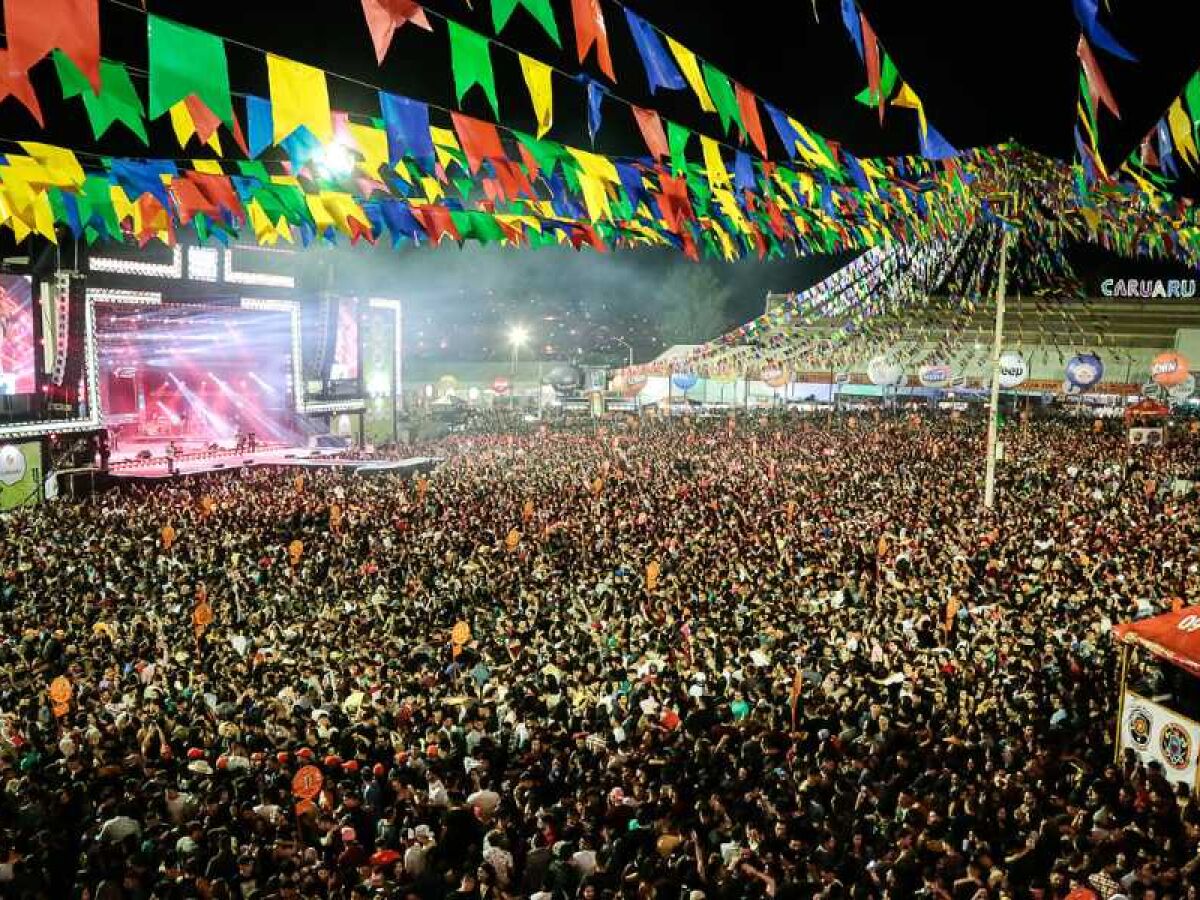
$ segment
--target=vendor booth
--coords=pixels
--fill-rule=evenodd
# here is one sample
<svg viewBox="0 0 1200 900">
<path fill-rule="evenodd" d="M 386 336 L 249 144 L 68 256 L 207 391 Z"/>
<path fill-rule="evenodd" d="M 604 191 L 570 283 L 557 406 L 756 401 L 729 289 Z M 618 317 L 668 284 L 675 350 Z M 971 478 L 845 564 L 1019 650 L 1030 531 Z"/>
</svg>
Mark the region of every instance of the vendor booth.
<svg viewBox="0 0 1200 900">
<path fill-rule="evenodd" d="M 1115 626 L 1114 635 L 1121 648 L 1120 671 L 1120 691 L 1115 758 L 1119 762 L 1125 750 L 1131 749 L 1145 765 L 1155 761 L 1160 764 L 1167 779 L 1174 784 L 1183 780 L 1194 792 L 1197 786 L 1197 764 L 1200 757 L 1200 724 L 1180 711 L 1181 707 L 1193 705 L 1194 697 L 1185 698 L 1181 689 L 1149 696 L 1132 688 L 1129 682 L 1129 666 L 1131 654 L 1140 650 L 1175 667 L 1174 675 L 1191 676 L 1174 680 L 1194 690 L 1200 677 L 1200 606 L 1189 606 L 1158 616 Z"/>
</svg>

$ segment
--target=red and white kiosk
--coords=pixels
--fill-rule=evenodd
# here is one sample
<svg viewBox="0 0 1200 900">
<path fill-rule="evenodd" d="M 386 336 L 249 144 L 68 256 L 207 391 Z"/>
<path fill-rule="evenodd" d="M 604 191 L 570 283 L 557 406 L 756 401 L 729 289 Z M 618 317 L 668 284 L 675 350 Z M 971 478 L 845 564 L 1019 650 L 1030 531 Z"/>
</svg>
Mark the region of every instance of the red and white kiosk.
<svg viewBox="0 0 1200 900">
<path fill-rule="evenodd" d="M 1125 750 L 1130 748 L 1145 763 L 1159 761 L 1168 780 L 1174 783 L 1183 781 L 1194 791 L 1197 786 L 1197 765 L 1200 760 L 1200 724 L 1161 702 L 1131 690 L 1128 683 L 1130 654 L 1137 648 L 1196 677 L 1200 677 L 1200 606 L 1188 606 L 1154 617 L 1114 626 L 1114 635 L 1121 648 L 1120 671 L 1120 696 L 1117 727 L 1115 758 L 1119 762 Z"/>
</svg>

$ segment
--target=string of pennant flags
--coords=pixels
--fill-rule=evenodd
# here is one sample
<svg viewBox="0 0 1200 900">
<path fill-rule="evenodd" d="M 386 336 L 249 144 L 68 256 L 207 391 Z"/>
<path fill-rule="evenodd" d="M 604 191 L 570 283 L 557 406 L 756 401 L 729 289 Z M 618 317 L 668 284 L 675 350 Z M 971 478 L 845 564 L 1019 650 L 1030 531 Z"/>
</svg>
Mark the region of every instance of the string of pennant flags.
<svg viewBox="0 0 1200 900">
<path fill-rule="evenodd" d="M 921 156 L 861 159 L 756 95 L 619 2 L 651 93 L 691 90 L 701 110 L 717 116 L 723 137 L 695 131 L 619 96 L 602 0 L 571 0 L 579 64 L 592 57 L 608 85 L 582 73 L 572 75 L 410 0 L 361 0 L 376 60 L 382 65 L 397 29 L 410 26 L 432 32 L 440 20 L 448 37 L 457 111 L 409 98 L 152 14 L 125 0 L 105 0 L 145 16 L 148 69 L 101 57 L 99 0 L 4 0 L 6 50 L 0 51 L 0 97 L 22 105 L 40 125 L 45 118 L 28 73 L 48 59 L 65 100 L 81 103 L 98 142 L 118 123 L 149 148 L 149 123 L 166 118 L 185 153 L 195 141 L 218 159 L 120 158 L 37 142 L 6 142 L 0 166 L 0 222 L 20 240 L 33 233 L 55 241 L 63 229 L 77 239 L 174 243 L 184 236 L 229 242 L 250 233 L 261 243 L 351 240 L 436 243 L 444 239 L 524 246 L 561 244 L 598 249 L 644 245 L 673 247 L 696 259 L 858 251 L 891 243 L 943 243 L 976 225 L 998 180 L 1020 181 L 1040 202 L 1028 205 L 1051 247 L 1069 235 L 1129 254 L 1196 261 L 1198 232 L 1194 209 L 1167 190 L 1175 154 L 1165 152 L 1160 125 L 1160 172 L 1149 171 L 1145 157 L 1120 169 L 1131 178 L 1114 185 L 1100 161 L 1095 124 L 1097 104 L 1118 112 L 1090 48 L 1133 59 L 1099 23 L 1095 0 L 1073 0 L 1081 26 L 1081 163 L 1073 168 L 1009 146 L 958 151 L 928 121 L 923 102 L 903 76 L 854 0 L 841 0 L 842 21 L 867 71 L 867 86 L 856 99 L 884 113 L 888 105 L 916 112 Z M 537 124 L 533 134 L 503 124 L 491 58 L 496 47 L 517 55 Z M 591 150 L 552 141 L 555 77 L 585 86 Z M 641 157 L 608 156 L 594 148 L 609 100 L 628 106 L 647 150 Z M 1200 162 L 1193 140 L 1200 93 L 1200 75 L 1166 116 L 1170 141 L 1185 165 Z M 561 48 L 564 37 L 548 0 L 491 0 L 492 24 L 498 38 L 521 9 Z M 267 96 L 233 90 L 226 54 L 231 44 L 264 60 Z M 342 78 L 372 95 L 371 110 L 337 111 L 330 105 L 329 78 Z M 476 119 L 459 110 L 468 93 L 477 90 L 486 98 L 497 123 Z M 774 160 L 765 124 L 769 121 L 784 154 Z M 1134 215 L 1139 228 L 1118 227 Z M 883 310 L 863 307 L 865 319 Z"/>
</svg>

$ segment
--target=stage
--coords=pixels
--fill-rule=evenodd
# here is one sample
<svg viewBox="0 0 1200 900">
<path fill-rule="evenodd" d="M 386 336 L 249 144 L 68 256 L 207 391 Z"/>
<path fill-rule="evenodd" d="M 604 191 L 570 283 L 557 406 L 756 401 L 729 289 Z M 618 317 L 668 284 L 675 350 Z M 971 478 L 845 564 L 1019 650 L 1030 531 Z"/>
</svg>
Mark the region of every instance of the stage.
<svg viewBox="0 0 1200 900">
<path fill-rule="evenodd" d="M 152 480 L 199 475 L 242 468 L 263 466 L 344 469 L 360 474 L 391 473 L 410 474 L 432 470 L 442 461 L 434 457 L 416 457 L 400 460 L 384 460 L 365 458 L 355 458 L 343 449 L 322 449 L 299 445 L 271 444 L 257 446 L 253 452 L 245 448 L 239 451 L 234 441 L 214 444 L 180 440 L 174 441 L 177 451 L 172 472 L 167 453 L 168 441 L 153 443 L 142 440 L 131 448 L 112 452 L 109 463 L 109 473 L 113 478 Z"/>
</svg>

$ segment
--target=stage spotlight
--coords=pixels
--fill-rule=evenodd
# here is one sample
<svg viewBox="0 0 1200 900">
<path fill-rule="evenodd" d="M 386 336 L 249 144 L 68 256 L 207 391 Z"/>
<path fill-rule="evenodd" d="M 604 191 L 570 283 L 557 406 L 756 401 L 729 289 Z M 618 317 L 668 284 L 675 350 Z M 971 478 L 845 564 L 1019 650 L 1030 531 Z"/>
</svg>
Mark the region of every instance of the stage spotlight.
<svg viewBox="0 0 1200 900">
<path fill-rule="evenodd" d="M 347 177 L 353 172 L 355 161 L 350 151 L 344 146 L 338 143 L 333 143 L 317 148 L 312 157 L 317 173 L 323 179 L 341 179 Z"/>
</svg>

